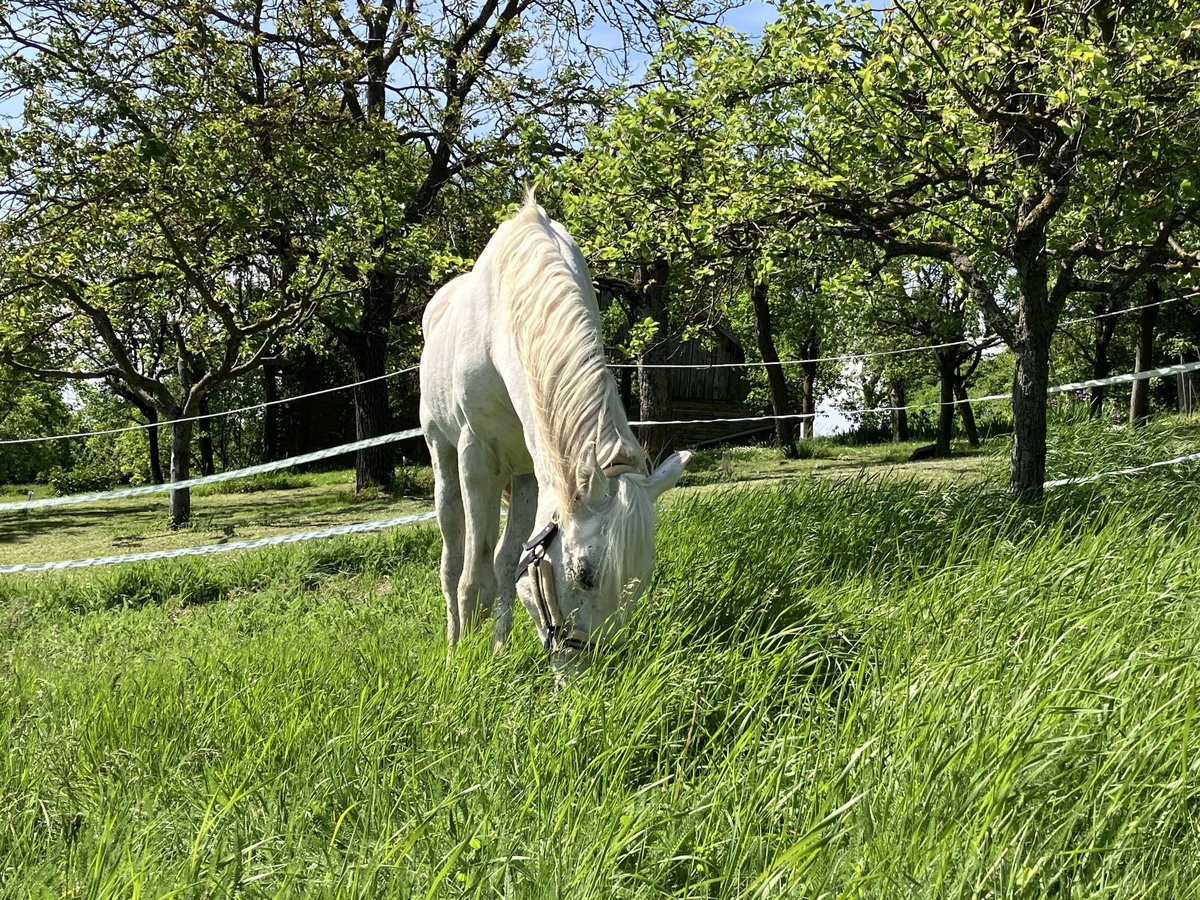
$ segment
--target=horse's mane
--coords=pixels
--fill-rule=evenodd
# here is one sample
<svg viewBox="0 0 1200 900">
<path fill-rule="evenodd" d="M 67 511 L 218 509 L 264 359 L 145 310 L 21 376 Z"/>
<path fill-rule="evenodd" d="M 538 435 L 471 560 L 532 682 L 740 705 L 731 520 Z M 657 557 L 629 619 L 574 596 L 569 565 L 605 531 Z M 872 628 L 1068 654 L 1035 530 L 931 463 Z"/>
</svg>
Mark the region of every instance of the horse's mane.
<svg viewBox="0 0 1200 900">
<path fill-rule="evenodd" d="M 647 455 L 632 433 L 620 399 L 615 379 L 607 368 L 598 314 L 590 285 L 580 285 L 553 232 L 551 221 L 529 190 L 523 208 L 497 231 L 499 241 L 493 266 L 493 291 L 508 310 L 508 327 L 527 376 L 539 453 L 549 457 L 549 472 L 562 502 L 572 507 L 588 473 L 584 471 L 589 443 L 594 445 L 600 467 L 628 466 L 644 474 L 648 466 Z"/>
</svg>

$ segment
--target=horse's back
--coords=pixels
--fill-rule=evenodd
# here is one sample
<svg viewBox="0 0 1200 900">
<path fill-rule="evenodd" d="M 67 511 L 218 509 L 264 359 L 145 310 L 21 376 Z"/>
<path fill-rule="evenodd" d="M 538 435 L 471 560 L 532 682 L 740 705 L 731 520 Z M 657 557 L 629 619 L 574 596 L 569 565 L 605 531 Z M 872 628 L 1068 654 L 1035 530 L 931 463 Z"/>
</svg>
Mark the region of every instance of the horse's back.
<svg viewBox="0 0 1200 900">
<path fill-rule="evenodd" d="M 491 295 L 486 261 L 482 259 L 476 267 L 440 288 L 425 309 L 422 326 L 425 342 L 420 364 L 420 417 L 425 434 L 459 446 L 468 434 L 490 445 L 502 467 L 516 471 L 527 471 L 530 465 L 521 423 L 510 390 L 503 363 L 506 343 L 503 333 L 504 324 Z"/>
<path fill-rule="evenodd" d="M 470 271 L 444 285 L 429 302 L 422 319 L 425 344 L 421 360 L 421 417 L 427 436 L 434 430 L 456 444 L 468 433 L 493 446 L 501 466 L 517 473 L 531 471 L 535 440 L 534 415 L 527 367 L 518 350 L 514 330 L 524 324 L 537 330 L 552 305 L 575 302 L 590 308 L 591 328 L 598 333 L 599 317 L 587 263 L 570 233 L 534 203 L 500 225 Z M 545 297 L 536 288 L 546 271 L 560 271 L 574 287 L 567 295 Z M 524 307 L 518 314 L 513 304 Z"/>
<path fill-rule="evenodd" d="M 422 332 L 426 346 L 432 337 L 437 333 L 439 325 L 449 311 L 455 296 L 463 286 L 458 283 L 469 277 L 470 272 L 456 277 L 439 289 L 430 300 L 423 313 L 422 324 Z"/>
</svg>

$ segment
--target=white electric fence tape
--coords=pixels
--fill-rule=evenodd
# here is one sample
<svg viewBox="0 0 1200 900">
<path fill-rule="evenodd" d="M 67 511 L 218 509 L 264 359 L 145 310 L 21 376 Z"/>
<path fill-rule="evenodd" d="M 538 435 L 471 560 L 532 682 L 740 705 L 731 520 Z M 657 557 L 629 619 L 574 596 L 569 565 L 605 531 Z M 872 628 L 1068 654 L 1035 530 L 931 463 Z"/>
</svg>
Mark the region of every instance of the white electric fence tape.
<svg viewBox="0 0 1200 900">
<path fill-rule="evenodd" d="M 648 426 L 716 423 L 743 423 L 797 419 L 807 419 L 839 415 L 846 416 L 937 408 L 947 405 L 955 406 L 962 402 L 977 403 L 1011 400 L 1011 393 L 971 396 L 965 401 L 956 400 L 945 403 L 939 401 L 901 406 L 889 406 L 776 415 L 674 420 L 643 420 L 629 422 L 633 426 Z M 1200 370 L 1200 361 L 1104 378 L 1068 383 L 1050 387 L 1046 392 L 1053 394 L 1119 384 L 1191 372 Z"/>
<path fill-rule="evenodd" d="M 234 480 L 277 471 L 363 449 L 380 446 L 422 435 L 419 428 L 403 431 L 362 440 L 284 459 L 186 480 L 58 497 L 0 503 L 0 511 L 25 510 L 127 498 L 167 492 L 209 484 Z"/>
<path fill-rule="evenodd" d="M 990 338 L 967 339 L 938 344 L 892 350 L 859 352 L 833 356 L 783 360 L 773 363 L 759 361 L 716 363 L 692 363 L 688 364 L 672 363 L 655 364 L 629 363 L 609 363 L 610 368 L 685 369 L 755 368 L 779 365 L 783 367 L 815 363 L 848 362 L 918 353 L 926 351 L 979 345 L 999 339 L 994 336 Z M 1086 323 L 1200 296 L 1200 290 L 1151 303 L 1086 317 L 1075 318 L 1062 321 L 1059 326 Z"/>
<path fill-rule="evenodd" d="M 282 470 L 356 451 L 420 436 L 420 428 L 403 431 L 340 445 L 323 450 L 248 467 L 182 481 L 31 500 L 0 502 L 0 512 L 37 509 L 129 498 L 229 481 Z M 1048 393 L 1059 393 L 1099 386 L 1106 386 L 1200 370 L 1200 361 L 1107 378 L 1068 383 L 1049 388 Z M 678 420 L 647 420 L 630 422 L 632 426 L 719 423 L 743 423 L 810 418 L 811 414 L 798 413 L 784 416 L 768 415 Z M 941 407 L 941 402 L 846 410 L 836 412 L 817 412 L 815 416 L 857 415 Z M 995 394 L 967 398 L 972 403 L 1010 400 L 1009 394 Z"/>
<path fill-rule="evenodd" d="M 254 540 L 131 554 L 71 560 L 0 565 L 0 574 L 70 569 L 131 562 L 207 555 L 380 530 L 435 518 L 436 513 L 431 511 L 392 519 L 345 525 Z M 256 475 L 421 435 L 420 428 L 404 431 L 338 446 L 282 460 L 180 482 L 29 501 L 0 503 L 0 510 L 19 510 L 82 503 L 157 493 Z M 1131 382 L 1200 370 L 1200 361 L 1100 379 L 1093 379 L 1054 386 L 1048 389 L 1049 394 Z M 1139 474 L 1154 468 L 1200 461 L 1200 452 L 1141 466 L 1081 477 L 1054 480 L 1044 483 L 1045 488 L 1088 483 L 1108 477 Z M 631 425 L 666 425 L 711 422 L 743 422 L 768 421 L 783 418 L 805 418 L 807 413 L 785 416 L 764 416 L 684 420 L 630 422 Z M 944 405 L 939 402 L 902 407 L 879 407 L 874 409 L 844 411 L 851 415 L 869 412 L 884 412 Z M 970 397 L 970 403 L 1010 399 L 1010 394 Z"/>
<path fill-rule="evenodd" d="M 1178 465 L 1191 462 L 1200 461 L 1200 453 L 1193 453 L 1166 460 L 1159 461 L 1139 466 L 1084 476 L 1059 479 L 1048 481 L 1042 485 L 1045 489 L 1068 485 L 1078 485 L 1091 483 L 1103 479 L 1112 477 L 1141 474 L 1154 468 Z"/>
<path fill-rule="evenodd" d="M 181 419 L 140 424 L 126 427 L 26 438 L 0 440 L 0 446 L 39 443 L 57 440 L 113 435 L 159 427 L 166 428 L 176 422 L 196 422 L 249 412 L 275 405 L 293 402 L 353 388 L 417 371 L 420 366 L 412 366 L 364 380 L 279 399 Z M 894 350 L 860 352 L 835 356 L 782 360 L 777 363 L 754 361 L 730 363 L 668 363 L 664 364 L 610 363 L 609 368 L 690 369 L 704 370 L 722 368 L 757 368 L 771 365 L 792 366 L 808 363 L 847 362 L 917 353 L 926 351 L 978 344 L 987 339 L 973 339 Z M 1061 326 L 1085 323 L 1197 297 L 1200 290 L 1162 300 L 1092 316 L 1063 320 Z"/>
<path fill-rule="evenodd" d="M 73 569 L 122 563 L 209 555 L 233 551 L 251 549 L 375 531 L 435 519 L 436 513 L 431 511 L 383 520 L 330 527 L 313 531 L 285 534 L 259 539 L 185 548 L 71 560 L 0 565 L 0 574 Z"/>
</svg>

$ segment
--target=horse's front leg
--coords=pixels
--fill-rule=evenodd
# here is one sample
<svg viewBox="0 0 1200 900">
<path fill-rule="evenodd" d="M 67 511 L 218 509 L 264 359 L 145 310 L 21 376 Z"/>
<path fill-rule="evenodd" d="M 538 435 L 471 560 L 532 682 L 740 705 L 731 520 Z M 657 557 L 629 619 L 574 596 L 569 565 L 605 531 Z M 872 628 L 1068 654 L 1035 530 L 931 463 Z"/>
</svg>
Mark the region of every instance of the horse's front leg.
<svg viewBox="0 0 1200 900">
<path fill-rule="evenodd" d="M 467 431 L 459 444 L 460 483 L 465 517 L 464 563 L 458 590 L 459 619 L 461 634 L 467 634 L 480 621 L 490 616 L 496 601 L 497 583 L 493 562 L 499 523 L 501 496 L 506 479 L 500 477 L 498 465 L 490 449 Z"/>
<path fill-rule="evenodd" d="M 464 564 L 464 511 L 460 483 L 458 453 L 455 445 L 440 438 L 430 438 L 428 442 L 430 446 L 435 485 L 435 507 L 443 541 L 440 571 L 440 578 L 447 609 L 447 632 L 448 654 L 460 639 L 461 625 L 459 615 L 458 590 Z"/>
<path fill-rule="evenodd" d="M 499 586 L 499 596 L 495 614 L 492 648 L 497 652 L 504 646 L 512 627 L 513 608 L 516 595 L 516 569 L 521 556 L 523 543 L 533 531 L 537 504 L 537 482 L 534 474 L 513 476 L 509 500 L 507 521 L 495 560 L 495 571 Z"/>
</svg>

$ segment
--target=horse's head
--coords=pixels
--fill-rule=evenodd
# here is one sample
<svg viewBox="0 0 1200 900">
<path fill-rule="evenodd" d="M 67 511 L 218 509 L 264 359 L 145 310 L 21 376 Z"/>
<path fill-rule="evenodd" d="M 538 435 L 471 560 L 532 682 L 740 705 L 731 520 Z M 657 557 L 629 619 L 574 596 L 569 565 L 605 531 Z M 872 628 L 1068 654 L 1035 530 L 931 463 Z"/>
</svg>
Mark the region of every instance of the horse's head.
<svg viewBox="0 0 1200 900">
<path fill-rule="evenodd" d="M 649 475 L 619 465 L 606 470 L 597 464 L 594 452 L 590 450 L 579 470 L 577 493 L 571 498 L 539 497 L 538 525 L 518 583 L 520 597 L 533 618 L 557 668 L 579 669 L 585 667 L 593 649 L 622 641 L 622 627 L 650 581 L 655 563 L 655 500 L 678 481 L 691 455 L 686 451 L 674 454 Z"/>
</svg>

